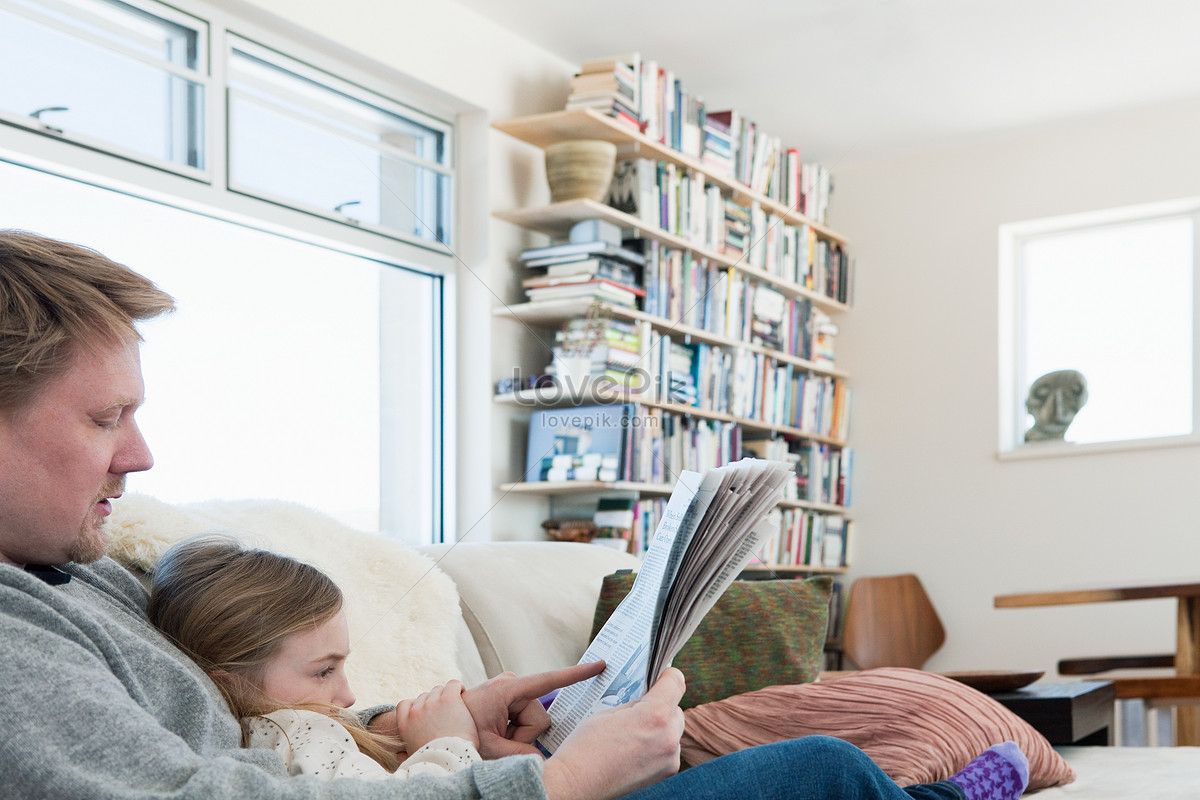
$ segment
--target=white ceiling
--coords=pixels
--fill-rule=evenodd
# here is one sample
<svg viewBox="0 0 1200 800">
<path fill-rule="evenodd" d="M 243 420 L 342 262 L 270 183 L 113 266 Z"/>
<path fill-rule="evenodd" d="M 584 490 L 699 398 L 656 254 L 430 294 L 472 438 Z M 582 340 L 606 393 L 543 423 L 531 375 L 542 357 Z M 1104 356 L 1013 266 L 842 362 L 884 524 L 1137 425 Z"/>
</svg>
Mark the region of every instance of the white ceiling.
<svg viewBox="0 0 1200 800">
<path fill-rule="evenodd" d="M 457 0 L 469 8 L 576 64 L 590 58 L 634 50 L 670 69 L 712 108 L 735 108 L 790 146 L 798 146 L 806 160 L 841 160 L 893 149 L 942 143 L 993 132 L 1200 99 L 1200 0 L 743 0 L 606 0 L 602 3 L 565 0 Z"/>
</svg>

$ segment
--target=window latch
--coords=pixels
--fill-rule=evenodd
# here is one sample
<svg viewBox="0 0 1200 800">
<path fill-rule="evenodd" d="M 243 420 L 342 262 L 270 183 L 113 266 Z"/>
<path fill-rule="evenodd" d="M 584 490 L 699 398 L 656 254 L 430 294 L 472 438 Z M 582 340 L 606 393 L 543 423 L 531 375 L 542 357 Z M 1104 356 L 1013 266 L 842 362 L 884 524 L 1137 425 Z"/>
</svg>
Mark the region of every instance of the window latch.
<svg viewBox="0 0 1200 800">
<path fill-rule="evenodd" d="M 64 106 L 51 106 L 37 109 L 28 115 L 38 121 L 45 130 L 59 134 L 63 134 L 63 129 L 52 126 L 48 124 L 41 119 L 42 114 L 50 112 L 64 112 L 69 111 L 69 108 Z"/>
</svg>

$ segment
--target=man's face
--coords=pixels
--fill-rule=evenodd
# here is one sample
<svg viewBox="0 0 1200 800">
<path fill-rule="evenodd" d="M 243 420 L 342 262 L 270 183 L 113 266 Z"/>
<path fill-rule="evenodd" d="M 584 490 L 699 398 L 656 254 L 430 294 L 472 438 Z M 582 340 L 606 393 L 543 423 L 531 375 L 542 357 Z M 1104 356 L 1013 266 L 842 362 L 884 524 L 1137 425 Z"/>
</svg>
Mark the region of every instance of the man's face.
<svg viewBox="0 0 1200 800">
<path fill-rule="evenodd" d="M 102 557 L 108 544 L 104 524 L 111 511 L 110 499 L 122 495 L 126 473 L 150 469 L 153 458 L 133 418 L 144 396 L 138 342 L 131 337 L 125 341 L 78 352 L 71 368 L 45 387 L 29 406 L 14 415 L 0 413 L 0 562 L 19 564 L 59 564 L 71 561 L 86 563 Z"/>
</svg>

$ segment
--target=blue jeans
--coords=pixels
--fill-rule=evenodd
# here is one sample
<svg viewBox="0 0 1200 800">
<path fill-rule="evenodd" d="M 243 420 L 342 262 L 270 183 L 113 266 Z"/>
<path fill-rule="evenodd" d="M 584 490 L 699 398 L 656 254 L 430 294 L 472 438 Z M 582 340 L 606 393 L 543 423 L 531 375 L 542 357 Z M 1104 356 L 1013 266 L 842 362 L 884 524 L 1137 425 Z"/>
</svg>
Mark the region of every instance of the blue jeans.
<svg viewBox="0 0 1200 800">
<path fill-rule="evenodd" d="M 860 749 L 842 740 L 823 736 L 810 736 L 756 747 L 722 756 L 627 796 L 624 800 L 966 800 L 961 788 L 948 781 L 900 788 Z"/>
</svg>

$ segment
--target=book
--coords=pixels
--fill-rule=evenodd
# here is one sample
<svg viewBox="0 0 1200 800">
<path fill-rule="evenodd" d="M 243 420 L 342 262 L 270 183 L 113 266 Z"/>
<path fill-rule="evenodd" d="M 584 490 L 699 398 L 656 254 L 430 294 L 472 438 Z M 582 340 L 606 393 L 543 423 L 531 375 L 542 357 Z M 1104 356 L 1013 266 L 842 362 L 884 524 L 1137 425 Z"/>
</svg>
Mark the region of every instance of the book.
<svg viewBox="0 0 1200 800">
<path fill-rule="evenodd" d="M 633 267 L 624 263 L 601 257 L 578 259 L 547 265 L 545 275 L 554 277 L 570 275 L 587 274 L 605 278 L 619 283 L 637 286 L 640 282 L 638 276 L 638 271 Z"/>
<path fill-rule="evenodd" d="M 538 742 L 553 753 L 575 726 L 596 711 L 636 699 L 665 671 L 704 617 L 771 534 L 768 513 L 778 502 L 789 474 L 788 465 L 772 461 L 748 459 L 701 472 L 682 471 L 651 540 L 631 589 L 589 646 L 580 663 L 602 660 L 608 662 L 603 674 L 561 689 L 549 708 L 551 725 Z"/>
<path fill-rule="evenodd" d="M 543 275 L 523 279 L 522 284 L 525 289 L 585 283 L 601 280 L 635 291 L 643 291 L 634 283 L 600 276 L 595 273 L 581 272 L 582 273 Z"/>
<path fill-rule="evenodd" d="M 625 247 L 615 246 L 608 242 L 599 240 L 588 242 L 569 242 L 525 249 L 519 256 L 520 261 L 529 267 L 546 266 L 552 263 L 557 263 L 569 256 L 584 257 L 603 256 L 637 266 L 645 264 L 643 254 Z"/>
<path fill-rule="evenodd" d="M 544 286 L 527 289 L 526 294 L 530 301 L 538 301 L 557 300 L 582 297 L 593 297 L 629 306 L 634 306 L 638 297 L 644 296 L 644 290 L 636 287 L 625 286 L 602 278 L 592 278 L 585 281 L 553 286 Z"/>
<path fill-rule="evenodd" d="M 527 445 L 525 480 L 530 482 L 564 480 L 615 480 L 620 471 L 625 436 L 636 408 L 631 404 L 616 404 L 540 410 L 531 414 Z M 601 478 L 602 474 L 614 477 Z"/>
</svg>

